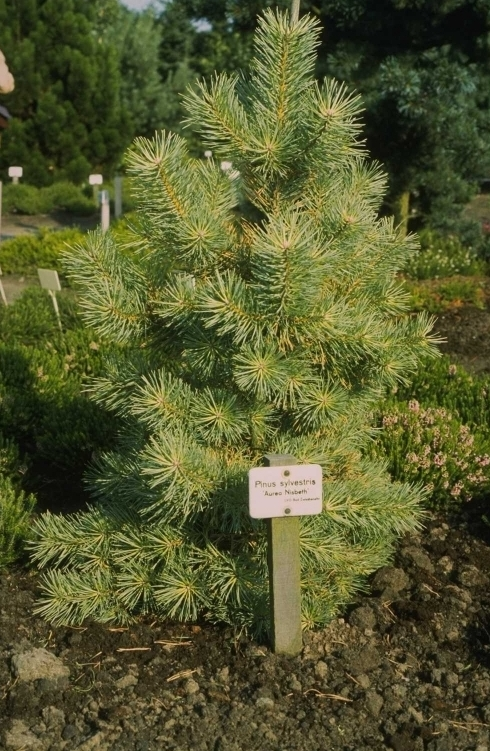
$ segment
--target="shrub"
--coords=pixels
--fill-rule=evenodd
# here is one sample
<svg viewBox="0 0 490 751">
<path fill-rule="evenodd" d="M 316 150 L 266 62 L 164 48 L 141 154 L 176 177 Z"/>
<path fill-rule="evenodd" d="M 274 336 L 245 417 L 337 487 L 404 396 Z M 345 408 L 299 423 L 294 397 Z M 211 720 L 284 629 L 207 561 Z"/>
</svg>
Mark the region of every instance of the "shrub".
<svg viewBox="0 0 490 751">
<path fill-rule="evenodd" d="M 59 294 L 60 313 L 64 326 L 63 334 L 59 331 L 51 302 L 46 292 L 37 288 L 28 289 L 12 306 L 0 309 L 0 432 L 18 447 L 28 468 L 23 479 L 25 487 L 52 498 L 45 498 L 46 503 L 50 503 L 80 484 L 82 475 L 87 463 L 95 452 L 110 445 L 118 422 L 106 410 L 90 401 L 83 392 L 90 376 L 101 372 L 103 355 L 109 348 L 101 345 L 94 333 L 81 327 L 74 300 L 66 294 Z"/>
<path fill-rule="evenodd" d="M 447 511 L 457 507 L 490 486 L 490 465 L 489 444 L 478 433 L 473 434 L 469 426 L 463 424 L 444 408 L 422 407 L 415 399 L 406 405 L 400 404 L 383 414 L 381 421 L 382 428 L 378 440 L 378 448 L 387 459 L 392 477 L 400 482 L 423 483 L 427 492 L 426 503 L 429 508 Z"/>
<path fill-rule="evenodd" d="M 458 237 L 454 235 L 444 235 L 433 230 L 425 229 L 420 234 L 420 251 L 412 256 L 404 270 L 407 276 L 416 279 L 430 279 L 460 275 L 482 275 L 485 270 L 485 264 L 478 258 L 472 247 L 464 247 Z"/>
<path fill-rule="evenodd" d="M 0 473 L 0 568 L 7 566 L 17 559 L 22 553 L 25 543 L 31 536 L 32 521 L 31 517 L 35 504 L 35 497 L 31 494 L 27 494 L 15 487 L 10 478 Z"/>
<path fill-rule="evenodd" d="M 42 214 L 49 212 L 49 206 L 47 202 L 47 197 L 37 188 L 31 185 L 24 183 L 12 184 L 14 183 L 6 183 L 2 190 L 2 209 L 3 213 L 16 213 L 29 215 Z"/>
<path fill-rule="evenodd" d="M 14 304 L 0 307 L 0 342 L 42 347 L 43 342 L 61 339 L 57 320 L 52 301 L 47 291 L 39 287 L 31 287 L 26 289 L 18 300 Z M 65 331 L 71 329 L 81 328 L 81 322 L 78 312 L 76 300 L 70 293 L 63 291 L 57 294 L 57 299 L 62 325 Z"/>
<path fill-rule="evenodd" d="M 51 213 L 58 210 L 65 210 L 77 216 L 83 216 L 93 214 L 95 210 L 93 201 L 83 193 L 83 189 L 71 183 L 65 181 L 56 183 L 46 187 L 39 188 L 23 183 L 14 184 L 10 182 L 4 186 L 2 196 L 2 207 L 4 213 L 16 213 L 30 215 Z"/>
<path fill-rule="evenodd" d="M 37 276 L 37 268 L 48 268 L 62 272 L 60 256 L 67 246 L 81 241 L 85 235 L 78 229 L 68 229 L 56 231 L 42 228 L 37 235 L 24 235 L 4 241 L 0 245 L 0 266 L 4 274 L 19 274 L 29 276 Z"/>
<path fill-rule="evenodd" d="M 490 433 L 490 375 L 470 375 L 464 368 L 452 363 L 449 358 L 444 356 L 438 359 L 423 362 L 417 372 L 410 380 L 409 384 L 405 385 L 401 384 L 397 389 L 395 394 L 397 401 L 405 402 L 411 400 L 419 401 L 424 407 L 441 407 L 446 409 L 464 424 L 470 426 L 471 429 Z"/>
<path fill-rule="evenodd" d="M 76 216 L 89 216 L 95 213 L 96 209 L 93 198 L 86 196 L 82 188 L 68 182 L 57 182 L 52 185 L 45 188 L 39 189 L 48 208 L 47 213 L 59 210 L 64 210 Z"/>
<path fill-rule="evenodd" d="M 19 453 L 18 448 L 13 441 L 5 438 L 0 431 L 0 475 L 7 476 L 12 480 L 19 480 L 20 474 L 19 475 L 20 466 Z"/>
<path fill-rule="evenodd" d="M 411 309 L 415 311 L 425 311 L 432 314 L 439 314 L 451 310 L 455 310 L 465 305 L 472 305 L 482 310 L 486 308 L 487 280 L 477 277 L 451 277 L 444 279 L 435 279 L 415 281 L 405 280 L 405 286 L 411 297 Z"/>
</svg>

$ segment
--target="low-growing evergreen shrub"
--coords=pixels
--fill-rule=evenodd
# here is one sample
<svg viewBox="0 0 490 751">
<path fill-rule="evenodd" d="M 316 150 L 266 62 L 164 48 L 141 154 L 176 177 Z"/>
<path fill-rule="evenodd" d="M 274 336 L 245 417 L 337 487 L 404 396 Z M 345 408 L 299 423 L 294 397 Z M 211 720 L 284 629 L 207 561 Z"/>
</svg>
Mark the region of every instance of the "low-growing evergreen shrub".
<svg viewBox="0 0 490 751">
<path fill-rule="evenodd" d="M 39 188 L 23 183 L 9 183 L 4 186 L 2 197 L 3 213 L 16 213 L 28 215 L 46 214 L 61 210 L 65 210 L 77 216 L 83 216 L 93 214 L 96 210 L 92 198 L 85 195 L 82 188 L 64 180 L 46 187 Z"/>
<path fill-rule="evenodd" d="M 43 214 L 48 213 L 49 209 L 48 202 L 48 198 L 37 188 L 31 185 L 24 183 L 8 183 L 3 186 L 2 193 L 2 211 L 6 214 L 15 213 L 28 215 Z"/>
<path fill-rule="evenodd" d="M 83 189 L 69 182 L 64 181 L 62 182 L 57 182 L 50 186 L 40 189 L 43 198 L 48 206 L 48 213 L 55 211 L 63 210 L 77 216 L 90 216 L 96 212 L 96 208 L 94 204 L 93 197 L 85 195 Z"/>
<path fill-rule="evenodd" d="M 35 504 L 35 497 L 31 494 L 27 494 L 16 486 L 9 477 L 0 473 L 0 568 L 7 566 L 17 559 L 21 554 L 26 542 L 30 538 L 31 517 Z"/>
<path fill-rule="evenodd" d="M 422 483 L 428 492 L 425 501 L 428 508 L 448 511 L 457 507 L 489 487 L 490 479 L 490 446 L 479 433 L 473 433 L 468 425 L 464 425 L 443 407 L 422 407 L 415 399 L 406 404 L 399 404 L 384 414 L 381 421 L 382 427 L 378 441 L 378 447 L 388 460 L 390 473 L 395 480 L 413 483 Z"/>
<path fill-rule="evenodd" d="M 478 258 L 476 253 L 472 247 L 465 247 L 456 235 L 444 235 L 431 229 L 425 229 L 420 234 L 420 250 L 410 258 L 404 270 L 406 275 L 414 279 L 430 279 L 446 277 L 457 275 L 482 275 L 485 270 L 485 263 Z"/>
<path fill-rule="evenodd" d="M 0 266 L 4 274 L 19 274 L 27 276 L 37 276 L 37 268 L 48 268 L 62 272 L 62 268 L 59 260 L 61 253 L 65 251 L 67 246 L 82 241 L 84 235 L 79 229 L 68 229 L 56 231 L 42 228 L 37 235 L 24 235 L 4 241 L 0 245 Z"/>
<path fill-rule="evenodd" d="M 28 287 L 13 305 L 0 307 L 0 341 L 4 343 L 38 346 L 51 341 L 53 337 L 61 343 L 65 341 L 59 334 L 58 323 L 52 302 L 47 291 L 39 287 Z M 67 292 L 62 291 L 57 297 L 61 321 L 65 332 L 82 328 L 75 297 Z"/>
<path fill-rule="evenodd" d="M 109 350 L 102 346 L 92 331 L 81 327 L 74 299 L 65 293 L 59 295 L 60 314 L 64 327 L 63 334 L 59 331 L 51 302 L 46 292 L 38 288 L 31 288 L 11 306 L 0 309 L 0 431 L 9 440 L 18 446 L 27 470 L 23 478 L 23 488 L 43 493 L 46 506 L 50 494 L 59 496 L 81 483 L 81 478 L 88 462 L 99 449 L 110 447 L 116 428 L 117 420 L 104 409 L 90 401 L 84 393 L 90 376 L 101 373 L 103 354 Z"/>
</svg>

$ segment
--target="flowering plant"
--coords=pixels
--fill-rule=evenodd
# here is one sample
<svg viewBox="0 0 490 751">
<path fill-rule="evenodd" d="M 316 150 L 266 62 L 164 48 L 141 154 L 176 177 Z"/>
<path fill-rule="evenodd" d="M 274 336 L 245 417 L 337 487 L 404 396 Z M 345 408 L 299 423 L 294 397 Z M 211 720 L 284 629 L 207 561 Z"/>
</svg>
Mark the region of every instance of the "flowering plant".
<svg viewBox="0 0 490 751">
<path fill-rule="evenodd" d="M 443 235 L 435 231 L 427 229 L 421 232 L 419 236 L 420 242 L 420 251 L 411 257 L 405 269 L 407 276 L 418 280 L 443 278 L 458 275 L 472 276 L 484 273 L 484 265 L 481 260 L 477 258 L 475 250 L 471 247 L 465 247 L 456 235 Z"/>
<path fill-rule="evenodd" d="M 463 424 L 444 408 L 424 408 L 414 399 L 405 404 L 400 404 L 382 416 L 378 447 L 386 454 L 392 476 L 398 480 L 422 483 L 428 492 L 426 504 L 435 509 L 452 508 L 469 499 L 488 486 L 490 481 L 490 456 L 485 450 L 486 446 L 481 436 L 472 432 L 469 426 Z"/>
</svg>

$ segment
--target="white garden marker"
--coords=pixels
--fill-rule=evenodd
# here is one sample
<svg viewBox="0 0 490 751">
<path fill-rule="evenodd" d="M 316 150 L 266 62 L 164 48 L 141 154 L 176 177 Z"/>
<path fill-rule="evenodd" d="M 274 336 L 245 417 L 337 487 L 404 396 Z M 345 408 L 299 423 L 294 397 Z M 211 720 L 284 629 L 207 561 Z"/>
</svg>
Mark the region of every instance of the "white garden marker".
<svg viewBox="0 0 490 751">
<path fill-rule="evenodd" d="M 23 168 L 19 166 L 12 166 L 8 168 L 8 175 L 12 180 L 13 183 L 16 184 L 20 181 L 19 180 L 23 175 Z"/>
<path fill-rule="evenodd" d="M 0 296 L 5 306 L 9 305 L 8 304 L 4 288 L 1 279 L 2 274 L 2 270 L 0 266 Z M 1 182 L 0 185 L 1 187 Z"/>
<path fill-rule="evenodd" d="M 316 464 L 300 465 L 294 456 L 287 454 L 268 454 L 264 456 L 267 466 L 254 468 L 249 471 L 249 511 L 252 518 L 266 519 L 268 532 L 268 556 L 271 628 L 273 652 L 293 656 L 300 654 L 302 647 L 301 606 L 300 535 L 300 516 L 318 514 L 322 512 L 322 467 Z"/>
<path fill-rule="evenodd" d="M 56 297 L 56 292 L 62 290 L 57 271 L 55 270 L 41 269 L 37 269 L 41 287 L 47 290 L 52 300 L 59 327 L 62 331 L 62 327 L 58 305 Z"/>
<path fill-rule="evenodd" d="M 103 175 L 98 173 L 94 173 L 89 175 L 89 184 L 92 185 L 93 191 L 93 197 L 95 205 L 98 206 L 99 203 L 98 192 L 99 191 L 98 186 L 103 184 Z"/>
</svg>

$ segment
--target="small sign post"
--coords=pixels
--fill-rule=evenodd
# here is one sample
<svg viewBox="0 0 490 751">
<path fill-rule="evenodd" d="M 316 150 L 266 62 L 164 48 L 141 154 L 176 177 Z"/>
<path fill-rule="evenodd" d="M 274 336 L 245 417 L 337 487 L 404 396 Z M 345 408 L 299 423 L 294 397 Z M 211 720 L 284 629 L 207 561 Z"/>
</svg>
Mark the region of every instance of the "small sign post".
<svg viewBox="0 0 490 751">
<path fill-rule="evenodd" d="M 100 199 L 101 211 L 101 229 L 103 233 L 107 232 L 109 228 L 110 224 L 110 205 L 109 190 L 102 190 L 99 194 Z"/>
<path fill-rule="evenodd" d="M 19 179 L 23 176 L 23 168 L 19 166 L 12 166 L 8 168 L 8 174 L 11 179 L 13 184 L 17 184 L 19 183 Z"/>
<path fill-rule="evenodd" d="M 55 270 L 41 269 L 37 269 L 41 287 L 47 290 L 52 300 L 59 327 L 62 332 L 62 325 L 56 296 L 56 292 L 62 290 L 57 271 Z"/>
<path fill-rule="evenodd" d="M 295 457 L 288 454 L 268 454 L 264 456 L 267 466 L 255 468 L 249 471 L 249 501 L 250 515 L 254 518 L 263 518 L 267 520 L 269 581 L 272 646 L 274 652 L 291 656 L 298 655 L 302 648 L 301 602 L 300 537 L 300 516 L 322 513 L 322 469 L 320 465 L 299 465 Z"/>
<path fill-rule="evenodd" d="M 89 175 L 89 183 L 92 187 L 93 191 L 93 197 L 95 205 L 98 206 L 99 201 L 98 196 L 99 190 L 98 186 L 103 184 L 103 175 L 99 173 L 94 173 Z"/>
</svg>

